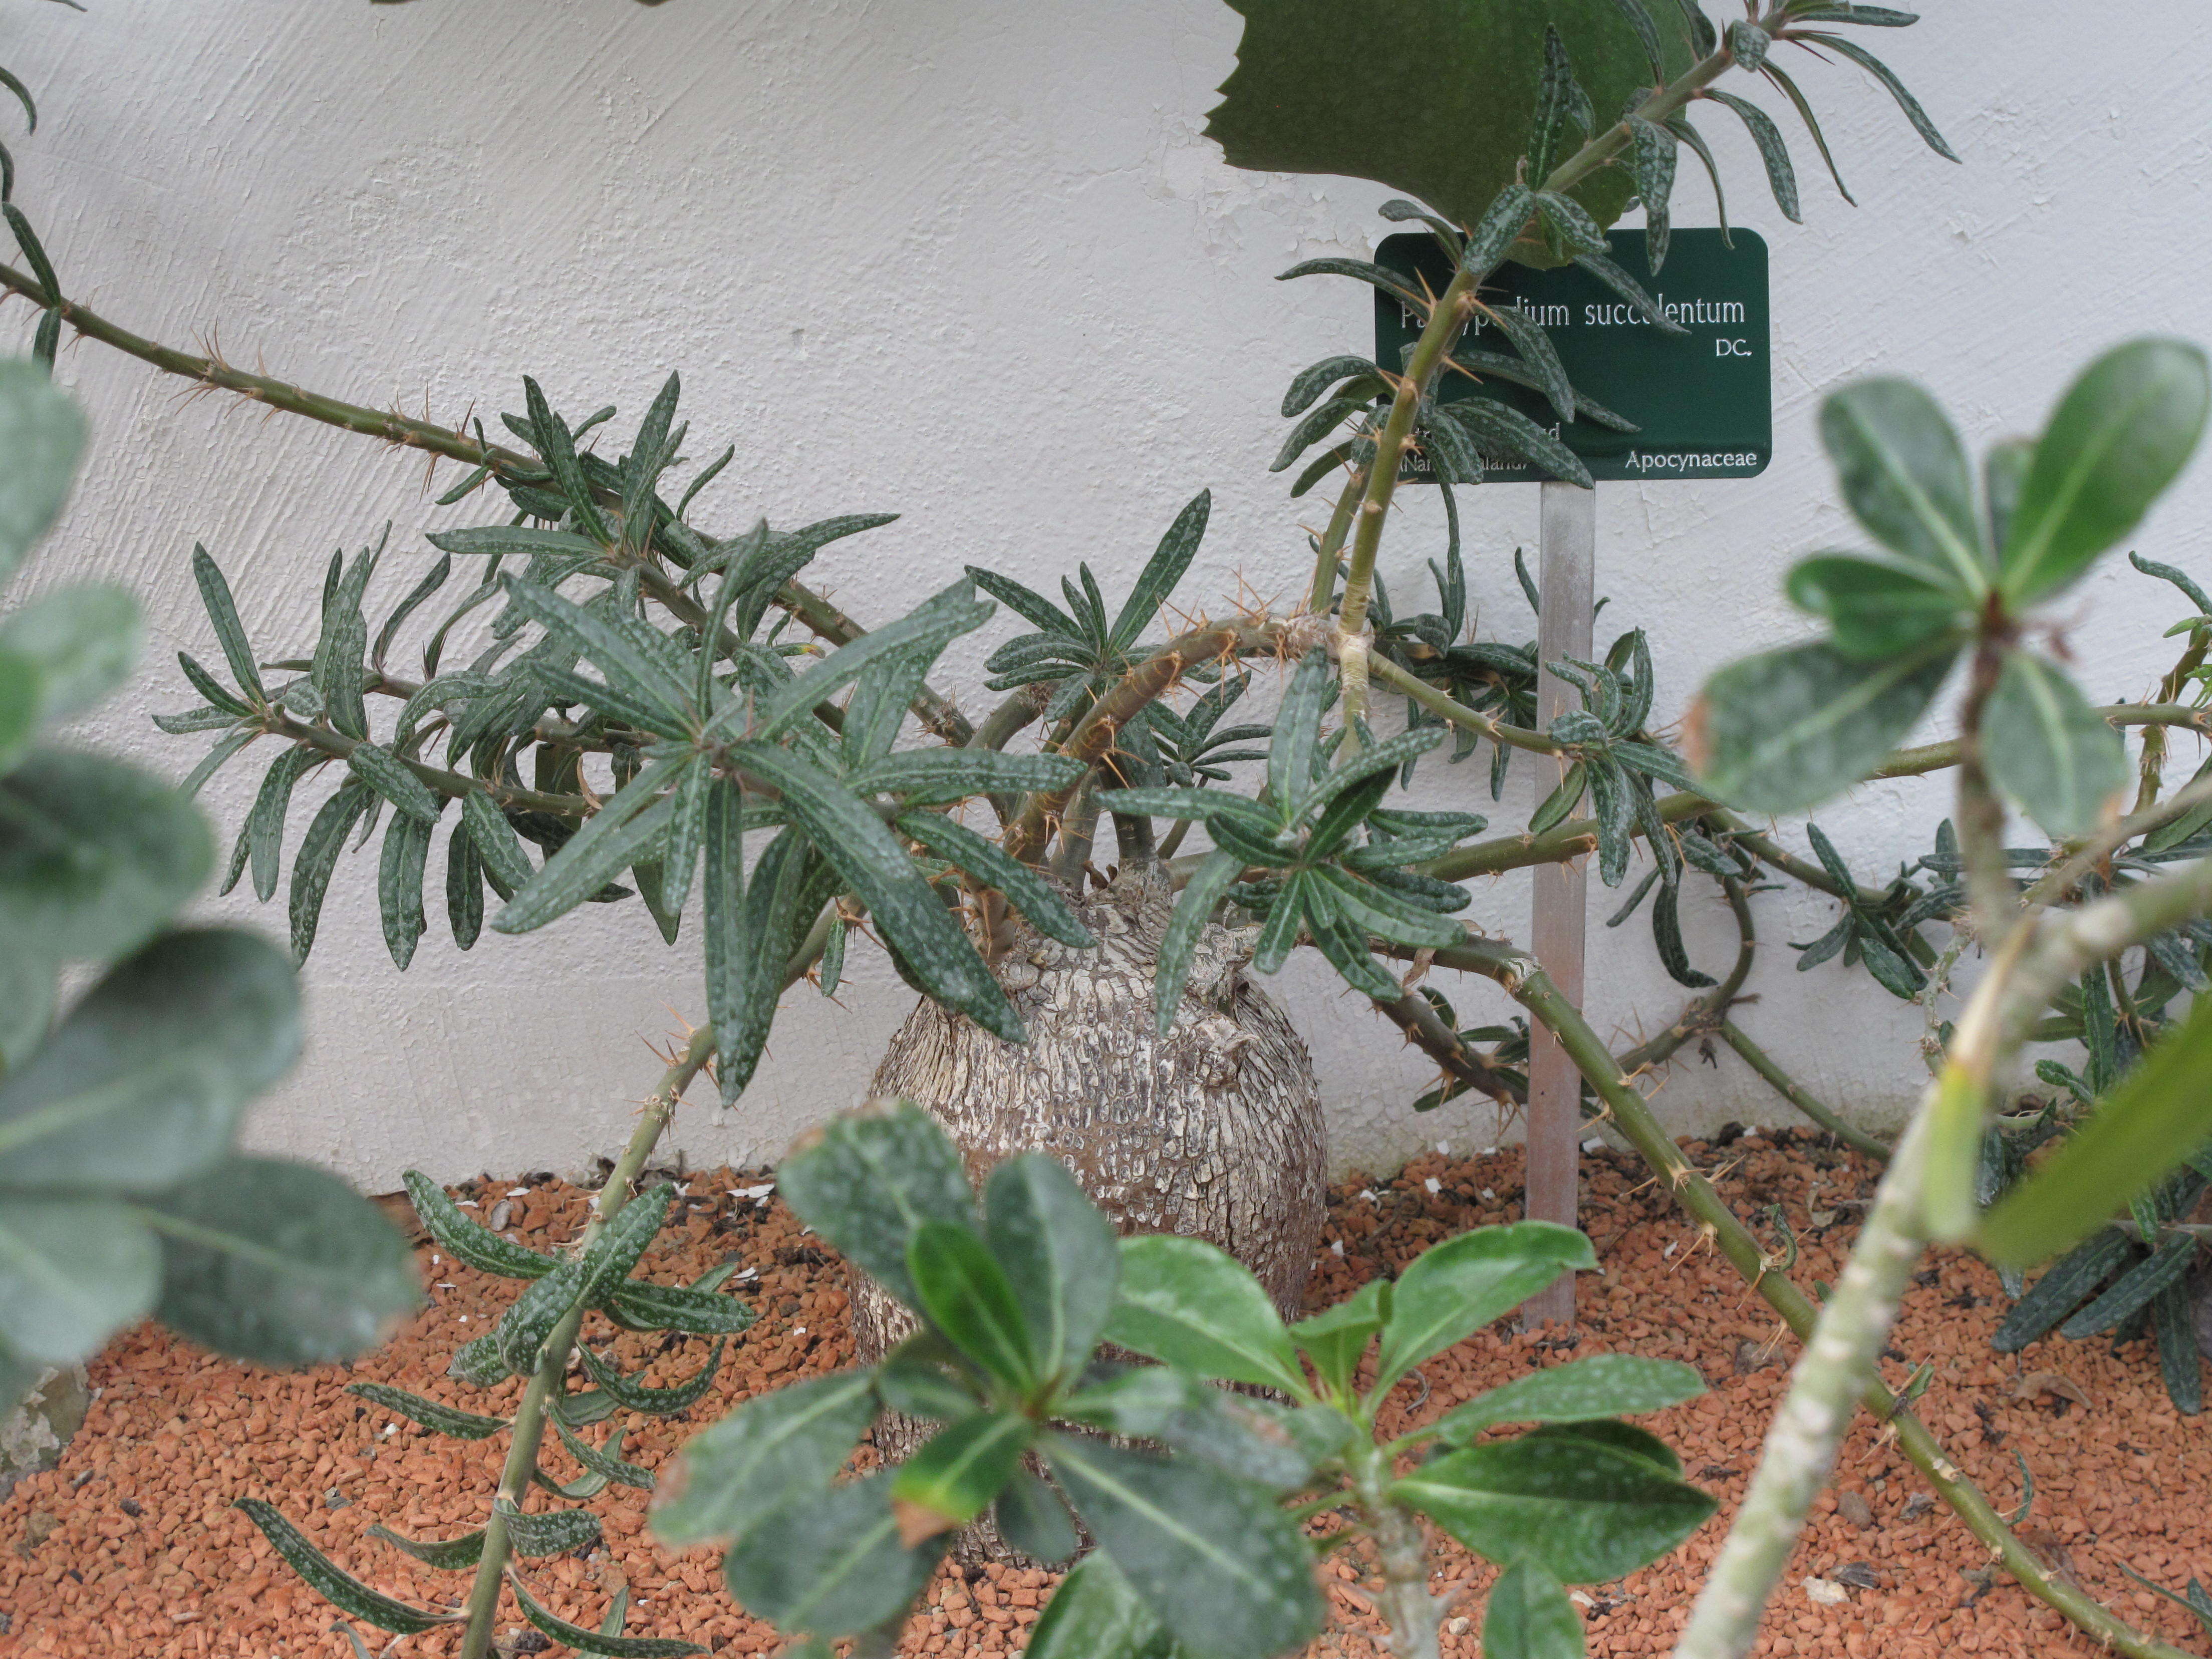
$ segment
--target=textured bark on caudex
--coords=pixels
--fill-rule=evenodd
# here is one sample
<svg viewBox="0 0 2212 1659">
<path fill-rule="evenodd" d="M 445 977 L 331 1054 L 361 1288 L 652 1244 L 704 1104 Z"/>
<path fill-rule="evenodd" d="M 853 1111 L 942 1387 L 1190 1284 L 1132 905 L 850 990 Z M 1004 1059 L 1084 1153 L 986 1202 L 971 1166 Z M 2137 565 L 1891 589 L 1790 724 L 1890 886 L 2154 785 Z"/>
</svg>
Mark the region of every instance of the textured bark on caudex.
<svg viewBox="0 0 2212 1659">
<path fill-rule="evenodd" d="M 1229 1251 L 1251 1269 L 1288 1320 L 1297 1320 L 1325 1211 L 1325 1133 L 1310 1054 L 1282 1008 L 1248 973 L 1249 944 L 1235 932 L 1216 926 L 1206 932 L 1176 1020 L 1164 1036 L 1156 1034 L 1153 994 L 1157 954 L 1175 896 L 1161 866 L 1151 862 L 1124 869 L 1076 906 L 1099 943 L 1092 949 L 1067 947 L 1018 926 L 996 968 L 1030 1033 L 1026 1045 L 1006 1044 L 966 1018 L 924 998 L 896 1036 L 873 1080 L 873 1094 L 912 1099 L 931 1112 L 958 1146 L 979 1189 L 992 1166 L 1022 1152 L 1042 1152 L 1065 1162 L 1091 1199 L 1124 1231 L 1194 1236 Z M 916 1328 L 913 1315 L 856 1269 L 851 1298 L 857 1360 L 872 1364 Z M 878 1425 L 875 1440 L 887 1462 L 911 1455 L 930 1431 L 895 1414 Z M 963 1533 L 957 1551 L 967 1559 L 1010 1553 L 986 1520 Z"/>
</svg>

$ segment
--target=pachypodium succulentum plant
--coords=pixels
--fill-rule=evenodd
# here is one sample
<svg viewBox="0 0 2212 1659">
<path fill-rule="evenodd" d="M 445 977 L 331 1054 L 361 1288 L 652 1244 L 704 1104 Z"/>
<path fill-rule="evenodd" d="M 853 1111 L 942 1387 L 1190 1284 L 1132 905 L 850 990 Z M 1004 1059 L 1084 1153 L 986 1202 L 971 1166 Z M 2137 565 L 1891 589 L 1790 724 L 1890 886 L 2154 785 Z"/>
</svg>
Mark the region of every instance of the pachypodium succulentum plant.
<svg viewBox="0 0 2212 1659">
<path fill-rule="evenodd" d="M 1120 1239 L 1058 1162 L 1026 1153 L 994 1169 L 977 1202 L 957 1150 L 918 1107 L 886 1102 L 821 1131 L 781 1165 L 780 1188 L 798 1214 L 918 1315 L 924 1328 L 881 1363 L 757 1395 L 685 1445 L 679 1479 L 655 1501 L 653 1529 L 669 1544 L 726 1541 L 724 1577 L 747 1609 L 817 1644 L 856 1635 L 885 1652 L 956 1530 L 988 1514 L 1006 1541 L 1040 1563 L 1066 1565 L 1088 1539 L 1097 1547 L 1062 1582 L 1027 1647 L 1033 1659 L 1109 1659 L 1174 1651 L 1221 1659 L 1272 1659 L 1311 1638 L 1322 1622 L 1315 1559 L 1362 1538 L 1377 1545 L 1394 1644 L 1409 1658 L 1435 1655 L 1443 1604 L 1431 1595 L 1425 1528 L 1437 1528 L 1506 1570 L 1492 1589 L 1483 1635 L 1489 1659 L 1562 1659 L 1583 1652 L 1581 1620 L 1562 1585 L 1616 1578 L 1675 1547 L 1713 1510 L 1662 1441 L 1619 1419 L 1677 1404 L 1704 1391 L 1696 1370 L 1676 1363 L 1606 1355 L 1534 1373 L 1379 1443 L 1376 1416 L 1400 1380 L 1559 1277 L 1595 1264 L 1588 1239 L 1576 1231 L 1532 1221 L 1478 1230 L 1444 1242 L 1335 1309 L 1286 1327 L 1260 1284 L 1235 1260 L 1203 1241 L 1161 1234 Z M 904 1463 L 841 1479 L 856 1443 L 887 1408 L 938 1425 Z M 1299 1523 L 1323 1513 L 1345 1523 L 1310 1539 Z M 1486 1437 L 1504 1423 L 1537 1425 L 1518 1437 Z M 1161 1363 L 1126 1364 L 1101 1342 Z"/>
<path fill-rule="evenodd" d="M 329 1173 L 290 1161 L 237 1154 L 234 1138 L 246 1107 L 290 1068 L 301 1043 L 299 987 L 283 952 L 250 933 L 176 924 L 210 872 L 213 837 L 187 794 L 121 761 L 58 744 L 55 728 L 112 696 L 135 672 L 143 626 L 137 602 L 120 587 L 88 584 L 57 586 L 0 613 L 0 1413 L 12 1409 L 48 1370 L 88 1360 L 116 1333 L 148 1316 L 223 1354 L 287 1367 L 350 1358 L 377 1344 L 421 1299 L 406 1243 L 374 1207 Z M 0 360 L 0 585 L 12 581 L 66 501 L 86 434 L 78 407 L 34 362 Z M 91 982 L 63 1009 L 59 983 L 66 971 L 88 972 Z"/>
</svg>

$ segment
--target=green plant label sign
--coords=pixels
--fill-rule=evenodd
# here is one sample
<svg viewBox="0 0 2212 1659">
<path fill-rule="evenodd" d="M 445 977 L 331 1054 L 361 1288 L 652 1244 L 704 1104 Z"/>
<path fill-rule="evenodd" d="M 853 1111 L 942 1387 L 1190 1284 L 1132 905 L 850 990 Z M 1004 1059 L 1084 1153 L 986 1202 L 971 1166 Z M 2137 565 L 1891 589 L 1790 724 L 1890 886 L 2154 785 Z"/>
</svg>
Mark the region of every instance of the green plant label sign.
<svg viewBox="0 0 2212 1659">
<path fill-rule="evenodd" d="M 1557 434 L 1599 480 L 1749 477 L 1767 466 L 1772 448 L 1766 246 L 1756 233 L 1735 229 L 1728 246 L 1718 229 L 1676 229 L 1659 276 L 1650 273 L 1642 230 L 1609 234 L 1613 259 L 1636 279 L 1687 332 L 1663 334 L 1613 289 L 1577 266 L 1540 271 L 1509 263 L 1483 289 L 1487 305 L 1515 307 L 1545 328 L 1576 391 L 1638 428 L 1626 433 L 1583 415 L 1565 423 L 1540 392 L 1447 368 L 1436 388 L 1443 401 L 1480 396 L 1502 400 Z M 1376 262 L 1440 293 L 1452 276 L 1447 254 L 1426 234 L 1406 233 L 1383 240 Z M 1401 301 L 1376 291 L 1376 362 L 1395 371 L 1421 330 L 1421 319 Z M 1518 457 L 1485 457 L 1486 477 L 1492 482 L 1538 482 L 1550 475 Z M 1495 325 L 1477 319 L 1462 338 L 1462 351 L 1510 351 Z M 1402 478 L 1408 483 L 1434 481 L 1425 458 L 1412 457 Z"/>
</svg>

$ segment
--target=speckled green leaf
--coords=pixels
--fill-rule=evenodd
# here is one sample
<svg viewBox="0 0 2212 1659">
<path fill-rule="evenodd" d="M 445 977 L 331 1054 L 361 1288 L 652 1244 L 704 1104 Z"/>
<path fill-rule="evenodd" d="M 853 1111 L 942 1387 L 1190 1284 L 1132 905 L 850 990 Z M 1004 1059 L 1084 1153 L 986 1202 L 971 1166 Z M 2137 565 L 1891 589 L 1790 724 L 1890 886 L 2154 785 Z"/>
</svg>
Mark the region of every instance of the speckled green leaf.
<svg viewBox="0 0 2212 1659">
<path fill-rule="evenodd" d="M 331 1564 L 272 1505 L 258 1499 L 240 1498 L 232 1506 L 245 1512 L 283 1558 L 315 1591 L 343 1613 L 398 1635 L 415 1634 L 459 1620 L 460 1613 L 426 1611 L 399 1601 L 370 1589 Z"/>
</svg>

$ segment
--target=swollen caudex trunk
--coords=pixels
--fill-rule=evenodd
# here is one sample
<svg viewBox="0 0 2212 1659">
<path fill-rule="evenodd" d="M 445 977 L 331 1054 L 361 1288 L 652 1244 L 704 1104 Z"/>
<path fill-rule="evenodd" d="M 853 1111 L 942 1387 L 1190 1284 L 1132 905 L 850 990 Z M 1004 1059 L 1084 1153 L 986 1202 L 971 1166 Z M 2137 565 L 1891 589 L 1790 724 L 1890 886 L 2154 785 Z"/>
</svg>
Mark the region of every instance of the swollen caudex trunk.
<svg viewBox="0 0 2212 1659">
<path fill-rule="evenodd" d="M 1296 1319 L 1325 1212 L 1325 1135 L 1310 1056 L 1281 1007 L 1249 976 L 1240 942 L 1224 928 L 1208 928 L 1169 1034 L 1157 1036 L 1152 989 L 1157 951 L 1175 896 L 1157 867 L 1131 872 L 1077 905 L 1099 945 L 1073 949 L 1024 932 L 998 968 L 1030 1036 L 1026 1045 L 1010 1044 L 925 999 L 895 1036 L 872 1083 L 875 1095 L 909 1098 L 932 1112 L 963 1152 L 969 1178 L 980 1188 L 992 1166 L 1013 1154 L 1036 1150 L 1060 1159 L 1123 1233 L 1164 1232 L 1198 1237 L 1231 1252 L 1251 1269 L 1288 1319 Z M 854 1273 L 851 1299 L 858 1360 L 872 1364 L 916 1328 L 913 1316 L 872 1281 Z M 890 1418 L 875 1437 L 887 1458 L 902 1456 L 920 1443 L 920 1425 Z"/>
</svg>

